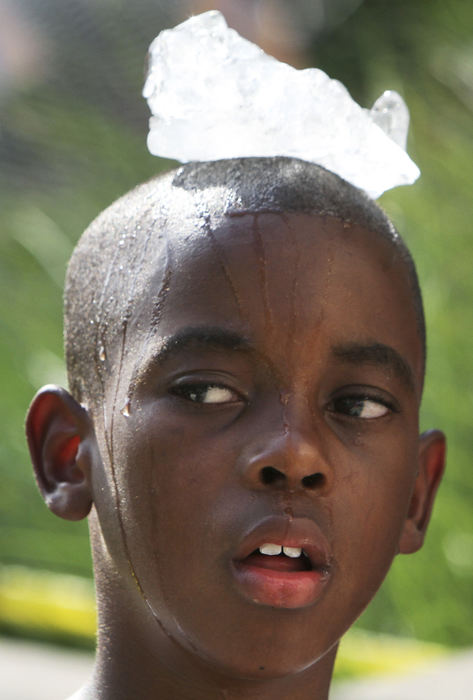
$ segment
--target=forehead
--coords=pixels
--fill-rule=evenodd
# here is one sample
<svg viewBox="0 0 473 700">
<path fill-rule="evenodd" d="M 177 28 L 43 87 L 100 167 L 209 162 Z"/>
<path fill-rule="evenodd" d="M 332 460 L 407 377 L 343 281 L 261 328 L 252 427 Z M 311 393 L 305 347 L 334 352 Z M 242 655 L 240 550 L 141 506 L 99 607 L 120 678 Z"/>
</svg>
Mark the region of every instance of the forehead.
<svg viewBox="0 0 473 700">
<path fill-rule="evenodd" d="M 209 326 L 229 329 L 249 338 L 271 355 L 286 354 L 282 361 L 289 361 L 289 345 L 299 358 L 304 351 L 310 352 L 316 342 L 320 348 L 349 343 L 380 343 L 392 347 L 404 357 L 408 357 L 414 374 L 422 375 L 422 352 L 408 272 L 395 245 L 379 234 L 330 216 L 289 213 L 255 213 L 223 218 L 213 225 L 207 221 L 185 223 L 170 237 L 167 267 L 159 264 L 151 277 L 141 304 L 141 328 L 145 327 L 152 299 L 161 298 L 159 323 L 155 324 L 151 345 L 190 326 Z"/>
</svg>

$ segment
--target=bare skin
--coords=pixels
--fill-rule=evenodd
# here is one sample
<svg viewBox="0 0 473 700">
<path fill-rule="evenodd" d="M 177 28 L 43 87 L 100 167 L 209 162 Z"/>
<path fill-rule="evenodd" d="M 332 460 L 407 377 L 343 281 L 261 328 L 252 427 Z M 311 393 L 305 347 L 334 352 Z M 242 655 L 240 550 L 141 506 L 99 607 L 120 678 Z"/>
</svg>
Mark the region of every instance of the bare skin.
<svg viewBox="0 0 473 700">
<path fill-rule="evenodd" d="M 99 624 L 97 664 L 93 680 L 73 700 L 176 700 L 259 699 L 327 700 L 338 640 L 357 618 L 381 584 L 396 553 L 416 551 L 421 545 L 444 464 L 444 436 L 436 430 L 419 436 L 418 415 L 423 379 L 423 356 L 407 273 L 390 245 L 373 233 L 329 217 L 261 213 L 227 220 L 210 236 L 203 233 L 180 246 L 177 267 L 156 335 L 140 346 L 132 327 L 120 375 L 112 377 L 106 395 L 105 427 L 100 413 L 83 409 L 63 390 L 47 386 L 33 401 L 27 424 L 30 446 L 39 484 L 50 508 L 60 516 L 77 519 L 89 513 L 98 596 Z M 308 550 L 298 560 L 259 554 L 259 547 L 269 542 Z M 141 304 L 144 319 L 148 298 Z"/>
</svg>

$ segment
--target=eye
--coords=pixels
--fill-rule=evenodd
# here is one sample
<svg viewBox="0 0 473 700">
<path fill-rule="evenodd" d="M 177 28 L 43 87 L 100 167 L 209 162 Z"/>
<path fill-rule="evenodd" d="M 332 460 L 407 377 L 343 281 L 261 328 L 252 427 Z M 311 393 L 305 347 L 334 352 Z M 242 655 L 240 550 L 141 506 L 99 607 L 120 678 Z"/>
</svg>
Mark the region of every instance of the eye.
<svg viewBox="0 0 473 700">
<path fill-rule="evenodd" d="M 207 383 L 188 383 L 173 387 L 171 393 L 191 402 L 206 404 L 220 404 L 233 403 L 240 400 L 239 394 L 233 390 L 223 385 Z"/>
<path fill-rule="evenodd" d="M 334 399 L 331 405 L 330 410 L 335 413 L 343 414 L 351 417 L 370 420 L 383 417 L 395 409 L 386 402 L 378 398 L 367 396 L 359 396 L 346 396 Z"/>
</svg>

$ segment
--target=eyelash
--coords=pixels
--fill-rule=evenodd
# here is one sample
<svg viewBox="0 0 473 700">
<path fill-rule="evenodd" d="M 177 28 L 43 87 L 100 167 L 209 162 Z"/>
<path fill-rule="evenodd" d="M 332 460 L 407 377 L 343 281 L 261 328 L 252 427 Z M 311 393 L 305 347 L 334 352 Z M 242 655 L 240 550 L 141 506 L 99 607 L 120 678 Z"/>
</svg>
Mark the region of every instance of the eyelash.
<svg viewBox="0 0 473 700">
<path fill-rule="evenodd" d="M 328 411 L 333 414 L 340 415 L 352 420 L 376 420 L 392 413 L 399 412 L 393 403 L 378 395 L 363 392 L 344 395 L 340 395 L 331 401 L 328 407 Z M 244 399 L 236 390 L 217 382 L 189 382 L 173 387 L 170 393 L 182 399 L 198 405 L 219 406 L 236 403 Z M 372 404 L 371 411 L 373 415 L 362 416 L 361 413 L 367 408 L 365 404 Z M 202 400 L 205 394 L 209 394 L 214 389 L 214 400 Z M 387 410 L 376 416 L 377 407 L 382 407 Z M 225 392 L 233 397 L 229 399 L 223 398 Z"/>
<path fill-rule="evenodd" d="M 393 403 L 378 395 L 365 393 L 358 393 L 338 396 L 330 402 L 328 409 L 331 413 L 342 415 L 354 420 L 375 420 L 382 418 L 391 413 L 397 413 L 398 409 Z M 363 403 L 373 404 L 373 406 L 383 407 L 386 411 L 380 415 L 362 416 L 358 413 L 352 413 L 348 410 L 344 411 L 339 409 L 340 403 L 351 405 L 352 410 Z"/>
<path fill-rule="evenodd" d="M 235 403 L 243 399 L 234 389 L 217 382 L 190 382 L 175 386 L 171 389 L 170 393 L 178 397 L 195 404 L 220 405 Z M 235 397 L 230 400 L 205 401 L 201 400 L 203 395 L 211 390 L 217 390 L 217 397 L 219 392 L 227 392 Z"/>
</svg>

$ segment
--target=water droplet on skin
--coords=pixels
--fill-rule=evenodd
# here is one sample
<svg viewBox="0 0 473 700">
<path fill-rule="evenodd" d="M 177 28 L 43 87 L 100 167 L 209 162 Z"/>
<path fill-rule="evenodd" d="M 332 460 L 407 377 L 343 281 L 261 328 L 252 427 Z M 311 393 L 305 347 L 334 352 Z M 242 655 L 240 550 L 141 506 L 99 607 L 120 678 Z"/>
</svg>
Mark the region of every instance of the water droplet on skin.
<svg viewBox="0 0 473 700">
<path fill-rule="evenodd" d="M 283 406 L 287 406 L 289 402 L 290 398 L 288 393 L 286 392 L 281 392 L 280 395 L 280 402 Z"/>
<path fill-rule="evenodd" d="M 125 241 L 122 239 L 121 239 L 118 244 L 120 248 L 123 248 L 125 245 Z"/>
<path fill-rule="evenodd" d="M 106 355 L 104 346 L 103 345 L 100 347 L 99 354 L 99 358 L 101 362 L 104 362 L 106 359 Z"/>
<path fill-rule="evenodd" d="M 288 506 L 287 505 L 284 509 L 284 513 L 292 520 L 294 517 L 294 515 L 292 507 Z"/>
<path fill-rule="evenodd" d="M 131 402 L 129 398 L 127 398 L 124 405 L 121 410 L 120 413 L 126 418 L 130 416 L 130 414 Z"/>
</svg>

